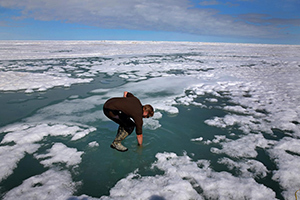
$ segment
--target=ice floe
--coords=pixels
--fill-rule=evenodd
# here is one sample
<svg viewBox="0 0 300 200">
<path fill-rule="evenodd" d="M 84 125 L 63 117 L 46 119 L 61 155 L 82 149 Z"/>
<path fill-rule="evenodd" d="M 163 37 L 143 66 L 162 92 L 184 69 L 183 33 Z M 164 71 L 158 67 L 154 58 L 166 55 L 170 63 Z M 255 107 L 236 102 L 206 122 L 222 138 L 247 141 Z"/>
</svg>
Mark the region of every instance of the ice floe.
<svg viewBox="0 0 300 200">
<path fill-rule="evenodd" d="M 9 51 L 0 50 L 0 91 L 20 92 L 32 93 L 45 92 L 57 86 L 68 87 L 78 83 L 91 84 L 100 75 L 106 78 L 99 80 L 99 87 L 88 91 L 86 98 L 75 94 L 34 111 L 30 116 L 1 128 L 0 158 L 5 161 L 0 163 L 0 180 L 5 181 L 17 169 L 20 161 L 28 154 L 44 166 L 44 172 L 27 178 L 19 185 L 5 192 L 3 199 L 119 199 L 294 199 L 294 194 L 300 187 L 300 183 L 297 178 L 300 171 L 299 160 L 300 114 L 299 69 L 300 63 L 299 46 L 240 44 L 226 44 L 114 41 L 0 41 L 0 45 L 6 47 Z M 200 122 L 205 125 L 219 131 L 210 137 L 197 130 L 191 137 L 187 138 L 188 144 L 184 148 L 195 145 L 209 150 L 206 153 L 217 159 L 214 164 L 209 158 L 196 160 L 185 155 L 180 155 L 170 152 L 155 152 L 156 160 L 149 168 L 162 172 L 151 176 L 142 174 L 141 169 L 131 169 L 131 173 L 125 174 L 109 190 L 111 194 L 96 198 L 89 194 L 74 196 L 81 182 L 73 180 L 72 173 L 81 163 L 86 152 L 83 148 L 94 149 L 102 147 L 95 138 L 80 144 L 89 134 L 98 131 L 93 125 L 109 130 L 108 119 L 103 115 L 102 106 L 109 97 L 122 96 L 124 91 L 129 91 L 138 96 L 143 104 L 150 103 L 157 109 L 154 117 L 144 121 L 144 129 L 154 131 L 164 128 L 167 116 L 178 114 L 183 107 L 190 109 L 201 108 L 203 112 L 212 111 L 216 113 Z M 271 167 L 259 159 L 259 151 L 263 151 L 268 162 L 272 162 L 275 166 Z M 269 176 L 277 184 L 275 188 L 264 182 Z M 110 87 L 115 80 L 122 80 L 117 87 Z M 214 170 L 216 163 L 227 170 Z M 58 141 L 46 143 L 48 137 L 53 137 Z M 175 146 L 174 151 L 186 150 Z M 78 143 L 69 146 L 65 141 Z M 199 118 L 191 118 L 197 125 Z M 197 151 L 189 154 L 199 156 Z M 170 124 L 177 129 L 180 125 Z M 110 80 L 106 77 L 117 77 Z"/>
</svg>

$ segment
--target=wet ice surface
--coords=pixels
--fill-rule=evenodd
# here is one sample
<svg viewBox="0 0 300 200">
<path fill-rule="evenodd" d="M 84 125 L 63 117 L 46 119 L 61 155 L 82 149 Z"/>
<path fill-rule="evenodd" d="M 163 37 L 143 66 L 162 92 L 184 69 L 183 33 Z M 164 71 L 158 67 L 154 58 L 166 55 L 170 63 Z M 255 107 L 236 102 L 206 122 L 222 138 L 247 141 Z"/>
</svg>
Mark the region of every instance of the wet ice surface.
<svg viewBox="0 0 300 200">
<path fill-rule="evenodd" d="M 212 44 L 200 43 L 79 41 L 1 41 L 0 54 L 0 96 L 1 104 L 0 153 L 0 193 L 2 199 L 262 199 L 293 199 L 296 191 L 300 188 L 300 181 L 298 177 L 300 166 L 300 118 L 300 90 L 300 50 L 300 46 L 233 44 Z M 109 97 L 122 96 L 123 91 L 129 91 L 138 96 L 143 104 L 151 103 L 157 110 L 153 118 L 144 120 L 144 147 L 137 147 L 134 133 L 125 140 L 124 145 L 130 149 L 124 154 L 113 150 L 109 146 L 115 135 L 117 126 L 103 115 L 102 106 Z"/>
</svg>

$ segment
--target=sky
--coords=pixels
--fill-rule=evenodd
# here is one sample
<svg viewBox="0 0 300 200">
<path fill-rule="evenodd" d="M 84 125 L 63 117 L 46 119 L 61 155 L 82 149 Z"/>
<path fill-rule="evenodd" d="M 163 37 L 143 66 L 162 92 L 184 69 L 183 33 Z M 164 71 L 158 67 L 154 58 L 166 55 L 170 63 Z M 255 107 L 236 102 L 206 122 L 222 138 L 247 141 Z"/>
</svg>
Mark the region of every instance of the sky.
<svg viewBox="0 0 300 200">
<path fill-rule="evenodd" d="M 0 0 L 0 40 L 131 40 L 154 41 L 185 41 L 208 42 L 251 43 L 282 44 L 300 44 L 300 0 L 234 0 L 230 1 L 212 0 Z"/>
</svg>

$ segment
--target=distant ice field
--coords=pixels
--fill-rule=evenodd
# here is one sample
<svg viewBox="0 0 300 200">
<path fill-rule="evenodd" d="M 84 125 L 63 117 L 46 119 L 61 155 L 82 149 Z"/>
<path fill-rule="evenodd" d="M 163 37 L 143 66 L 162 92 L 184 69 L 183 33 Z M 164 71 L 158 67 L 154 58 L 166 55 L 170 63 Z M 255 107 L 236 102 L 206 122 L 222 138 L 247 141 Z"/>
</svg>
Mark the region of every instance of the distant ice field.
<svg viewBox="0 0 300 200">
<path fill-rule="evenodd" d="M 74 200 L 99 199 L 103 200 L 112 199 L 181 199 L 251 199 L 255 200 L 278 199 L 294 199 L 300 187 L 300 46 L 291 45 L 235 44 L 209 43 L 116 41 L 0 41 L 0 198 L 4 200 L 13 199 L 61 199 Z M 105 101 L 112 97 L 122 96 L 124 91 L 129 91 L 139 98 L 143 104 L 152 104 L 156 111 L 153 118 L 145 119 L 143 128 L 144 142 L 143 147 L 138 147 L 134 131 L 123 143 L 130 150 L 124 153 L 118 152 L 109 147 L 116 134 L 117 125 L 104 116 L 102 108 Z"/>
</svg>

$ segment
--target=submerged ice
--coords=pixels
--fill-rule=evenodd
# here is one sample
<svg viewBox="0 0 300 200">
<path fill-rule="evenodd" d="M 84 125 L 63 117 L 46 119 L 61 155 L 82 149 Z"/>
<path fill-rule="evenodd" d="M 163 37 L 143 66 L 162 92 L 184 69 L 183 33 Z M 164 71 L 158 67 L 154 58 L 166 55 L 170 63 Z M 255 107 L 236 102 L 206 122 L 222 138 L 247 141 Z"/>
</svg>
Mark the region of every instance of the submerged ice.
<svg viewBox="0 0 300 200">
<path fill-rule="evenodd" d="M 299 46 L 271 45 L 184 43 L 160 42 L 110 42 L 106 41 L 42 42 L 2 41 L 1 44 L 12 50 L 10 54 L 0 49 L 0 95 L 11 93 L 41 94 L 50 92 L 54 88 L 67 87 L 74 93 L 66 98 L 50 102 L 23 118 L 0 128 L 0 159 L 5 161 L 0 163 L 0 192 L 3 199 L 79 199 L 293 199 L 295 193 L 300 187 L 299 172 L 300 138 L 300 95 Z M 126 141 L 131 151 L 121 155 L 109 149 L 109 145 L 114 136 L 117 127 L 103 115 L 102 106 L 107 99 L 116 96 L 122 96 L 123 91 L 129 91 L 138 96 L 143 104 L 150 103 L 156 110 L 154 117 L 144 121 L 145 143 L 142 149 L 137 148 L 134 137 L 130 136 Z M 22 166 L 22 161 L 30 158 L 31 163 L 38 163 L 40 171 L 32 169 L 12 187 L 8 184 L 13 178 L 18 179 L 18 171 Z M 7 102 L 7 106 L 18 105 Z M 6 112 L 0 115 L 5 118 Z"/>
</svg>

